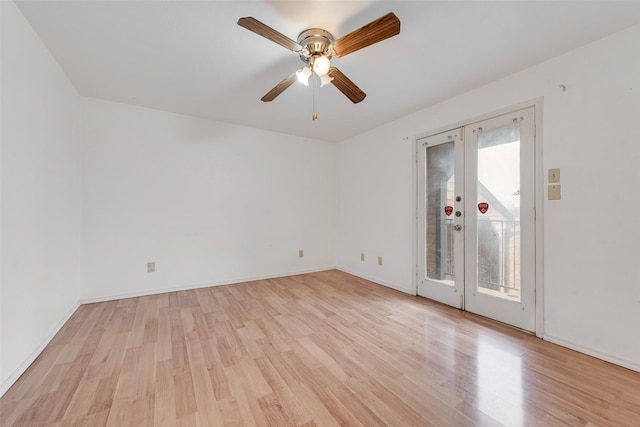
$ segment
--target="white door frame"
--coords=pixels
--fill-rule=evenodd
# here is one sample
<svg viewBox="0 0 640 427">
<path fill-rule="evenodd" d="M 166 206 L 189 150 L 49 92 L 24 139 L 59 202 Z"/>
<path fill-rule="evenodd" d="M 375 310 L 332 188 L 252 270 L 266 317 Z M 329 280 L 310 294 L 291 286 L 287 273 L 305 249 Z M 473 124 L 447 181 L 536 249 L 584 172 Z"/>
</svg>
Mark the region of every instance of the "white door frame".
<svg viewBox="0 0 640 427">
<path fill-rule="evenodd" d="M 418 174 L 417 167 L 419 147 L 418 140 L 433 135 L 447 131 L 451 129 L 465 126 L 529 107 L 535 107 L 535 127 L 534 131 L 535 139 L 534 181 L 535 189 L 535 298 L 536 308 L 535 335 L 541 338 L 544 336 L 544 245 L 544 187 L 542 121 L 543 107 L 543 98 L 541 97 L 485 114 L 477 116 L 417 134 L 413 138 L 413 184 L 414 196 L 413 205 L 414 209 L 413 232 L 414 239 L 413 246 L 413 288 L 416 295 L 418 288 L 418 245 L 422 243 L 418 233 L 419 213 L 418 209 L 419 199 L 417 178 Z"/>
</svg>

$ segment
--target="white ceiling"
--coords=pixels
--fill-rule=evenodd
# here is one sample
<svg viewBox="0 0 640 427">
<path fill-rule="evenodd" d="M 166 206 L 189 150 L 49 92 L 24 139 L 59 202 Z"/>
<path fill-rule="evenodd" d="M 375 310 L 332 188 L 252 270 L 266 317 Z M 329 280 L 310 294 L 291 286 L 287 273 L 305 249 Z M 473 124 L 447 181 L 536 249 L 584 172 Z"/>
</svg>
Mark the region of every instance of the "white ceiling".
<svg viewBox="0 0 640 427">
<path fill-rule="evenodd" d="M 339 141 L 563 53 L 640 22 L 640 1 L 580 1 L 271 1 L 29 1 L 16 3 L 82 95 L 116 101 L 328 141 Z M 296 83 L 271 103 L 262 103 L 260 98 L 287 75 L 301 67 L 302 63 L 294 53 L 237 25 L 238 17 L 252 16 L 295 40 L 301 31 L 310 27 L 322 27 L 338 38 L 391 11 L 402 21 L 399 35 L 332 62 L 368 94 L 367 99 L 354 105 L 332 85 L 318 89 L 318 121 L 312 122 L 312 88 Z"/>
</svg>

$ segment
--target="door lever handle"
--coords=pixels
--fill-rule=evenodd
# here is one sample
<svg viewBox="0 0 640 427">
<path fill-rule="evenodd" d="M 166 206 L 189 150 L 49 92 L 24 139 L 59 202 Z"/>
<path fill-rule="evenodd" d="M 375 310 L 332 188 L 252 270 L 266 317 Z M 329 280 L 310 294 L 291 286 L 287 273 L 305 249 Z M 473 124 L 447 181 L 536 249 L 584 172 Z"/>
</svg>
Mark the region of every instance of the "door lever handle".
<svg viewBox="0 0 640 427">
<path fill-rule="evenodd" d="M 460 224 L 456 224 L 454 227 L 454 230 L 458 231 L 462 230 L 462 226 Z"/>
</svg>

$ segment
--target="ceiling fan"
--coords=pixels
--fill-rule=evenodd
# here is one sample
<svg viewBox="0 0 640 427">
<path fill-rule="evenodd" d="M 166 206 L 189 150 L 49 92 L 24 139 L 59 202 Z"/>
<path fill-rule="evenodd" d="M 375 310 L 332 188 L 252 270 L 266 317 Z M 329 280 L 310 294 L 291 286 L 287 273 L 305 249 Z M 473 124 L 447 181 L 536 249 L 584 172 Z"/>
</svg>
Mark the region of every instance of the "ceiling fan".
<svg viewBox="0 0 640 427">
<path fill-rule="evenodd" d="M 353 82 L 337 68 L 331 65 L 330 60 L 334 57 L 341 57 L 394 36 L 400 33 L 400 21 L 394 13 L 389 13 L 336 40 L 328 31 L 318 28 L 306 29 L 299 34 L 297 42 L 284 35 L 252 17 L 244 17 L 237 20 L 239 25 L 280 45 L 299 55 L 305 65 L 302 69 L 287 76 L 271 90 L 260 99 L 265 103 L 273 100 L 297 80 L 307 85 L 310 77 L 314 74 L 320 78 L 321 86 L 331 83 L 354 103 L 359 103 L 366 97 L 365 93 Z"/>
</svg>

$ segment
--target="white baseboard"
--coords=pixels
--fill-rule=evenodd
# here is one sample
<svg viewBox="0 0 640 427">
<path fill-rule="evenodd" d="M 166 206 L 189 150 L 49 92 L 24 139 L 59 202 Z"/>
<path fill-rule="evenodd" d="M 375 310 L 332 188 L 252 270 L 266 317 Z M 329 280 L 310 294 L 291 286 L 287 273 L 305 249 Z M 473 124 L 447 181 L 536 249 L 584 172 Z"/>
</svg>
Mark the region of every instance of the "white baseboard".
<svg viewBox="0 0 640 427">
<path fill-rule="evenodd" d="M 336 269 L 335 265 L 321 268 L 303 270 L 263 276 L 256 276 L 230 279 L 216 282 L 210 282 L 180 286 L 170 288 L 154 289 L 138 292 L 119 294 L 93 298 L 86 298 L 81 300 L 81 304 L 95 303 L 122 299 L 160 294 L 171 292 L 181 291 L 233 284 L 291 276 L 318 272 Z"/>
<path fill-rule="evenodd" d="M 543 339 L 550 342 L 588 355 L 612 363 L 635 371 L 640 372 L 640 364 L 624 359 L 603 353 L 571 342 L 566 340 L 545 334 Z"/>
<path fill-rule="evenodd" d="M 48 335 L 33 351 L 14 371 L 0 386 L 0 396 L 1 398 L 29 367 L 36 359 L 55 336 L 81 305 L 81 301 L 77 301 L 66 314 L 58 323 Z"/>
<path fill-rule="evenodd" d="M 378 279 L 374 278 L 355 272 L 343 267 L 334 267 L 338 270 L 361 278 L 383 286 L 391 288 L 407 294 L 415 296 L 416 294 L 415 290 L 407 289 L 394 284 L 389 282 L 382 281 Z"/>
</svg>

